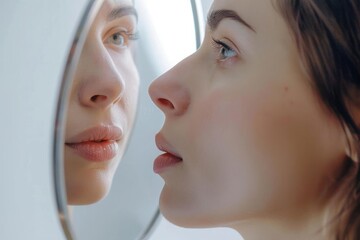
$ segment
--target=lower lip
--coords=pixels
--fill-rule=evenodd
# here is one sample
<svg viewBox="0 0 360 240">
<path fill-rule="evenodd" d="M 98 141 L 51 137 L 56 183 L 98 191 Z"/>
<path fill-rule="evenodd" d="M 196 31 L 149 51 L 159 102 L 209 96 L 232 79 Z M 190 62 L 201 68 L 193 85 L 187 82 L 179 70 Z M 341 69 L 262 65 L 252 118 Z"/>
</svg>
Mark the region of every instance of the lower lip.
<svg viewBox="0 0 360 240">
<path fill-rule="evenodd" d="M 70 144 L 65 144 L 74 150 L 78 155 L 87 160 L 94 162 L 102 162 L 110 160 L 114 158 L 117 154 L 119 150 L 118 142 L 114 141 L 110 141 L 94 142 L 89 141 L 91 142 L 74 143 Z"/>
<path fill-rule="evenodd" d="M 168 153 L 164 153 L 156 158 L 153 165 L 153 171 L 156 173 L 160 173 L 164 171 L 165 169 L 173 166 L 183 161 L 182 160 L 182 159 L 177 157 L 173 155 Z"/>
</svg>

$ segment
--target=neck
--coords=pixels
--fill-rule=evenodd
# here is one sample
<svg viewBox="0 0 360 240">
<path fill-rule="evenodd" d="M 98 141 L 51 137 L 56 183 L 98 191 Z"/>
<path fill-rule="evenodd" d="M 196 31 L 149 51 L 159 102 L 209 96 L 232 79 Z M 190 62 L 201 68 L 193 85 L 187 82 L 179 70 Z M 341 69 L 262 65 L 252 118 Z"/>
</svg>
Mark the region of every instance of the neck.
<svg viewBox="0 0 360 240">
<path fill-rule="evenodd" d="M 276 218 L 266 219 L 267 218 L 249 220 L 233 224 L 230 227 L 238 231 L 242 235 L 245 240 L 261 240 L 265 239 L 270 240 L 289 240 L 287 239 L 296 240 L 325 240 L 334 239 L 331 235 L 331 230 L 329 224 L 330 219 L 327 213 L 325 212 L 315 214 L 314 212 L 305 216 L 294 218 L 288 216 Z"/>
</svg>

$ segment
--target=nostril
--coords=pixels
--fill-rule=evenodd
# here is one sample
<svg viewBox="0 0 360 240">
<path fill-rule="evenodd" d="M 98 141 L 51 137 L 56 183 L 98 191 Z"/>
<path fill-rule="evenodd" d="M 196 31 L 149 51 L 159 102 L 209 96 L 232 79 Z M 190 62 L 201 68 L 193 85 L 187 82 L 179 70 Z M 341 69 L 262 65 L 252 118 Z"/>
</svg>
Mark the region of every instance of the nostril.
<svg viewBox="0 0 360 240">
<path fill-rule="evenodd" d="M 106 96 L 100 95 L 95 95 L 91 97 L 90 100 L 95 103 L 95 102 L 102 101 L 106 100 L 108 98 Z"/>
<path fill-rule="evenodd" d="M 171 109 L 175 109 L 175 106 L 171 103 L 172 102 L 164 98 L 159 98 L 158 100 L 159 104 L 163 106 Z"/>
</svg>

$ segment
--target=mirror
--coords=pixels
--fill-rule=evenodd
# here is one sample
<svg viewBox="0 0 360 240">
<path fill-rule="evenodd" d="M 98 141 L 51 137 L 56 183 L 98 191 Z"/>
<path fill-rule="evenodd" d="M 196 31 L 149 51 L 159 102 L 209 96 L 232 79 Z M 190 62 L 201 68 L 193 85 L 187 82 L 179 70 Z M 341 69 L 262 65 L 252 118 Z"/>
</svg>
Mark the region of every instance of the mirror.
<svg viewBox="0 0 360 240">
<path fill-rule="evenodd" d="M 56 122 L 54 172 L 58 209 L 65 234 L 68 239 L 84 240 L 113 239 L 147 239 L 160 216 L 158 210 L 158 198 L 163 181 L 152 172 L 152 161 L 158 154 L 154 142 L 154 136 L 162 124 L 163 116 L 150 101 L 147 92 L 148 86 L 152 80 L 196 49 L 196 39 L 193 9 L 193 1 L 136 0 L 135 4 L 130 0 L 92 0 L 85 11 L 70 52 L 63 79 Z"/>
</svg>

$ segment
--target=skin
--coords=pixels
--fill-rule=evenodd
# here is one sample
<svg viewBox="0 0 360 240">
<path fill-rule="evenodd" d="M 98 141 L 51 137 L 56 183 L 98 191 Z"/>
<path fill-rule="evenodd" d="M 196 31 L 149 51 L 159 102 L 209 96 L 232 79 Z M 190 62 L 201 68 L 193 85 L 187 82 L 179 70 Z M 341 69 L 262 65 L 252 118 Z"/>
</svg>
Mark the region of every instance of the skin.
<svg viewBox="0 0 360 240">
<path fill-rule="evenodd" d="M 154 103 L 164 112 L 165 122 L 159 133 L 183 161 L 170 167 L 159 173 L 165 182 L 160 199 L 160 210 L 167 219 L 178 225 L 186 227 L 230 227 L 236 230 L 246 239 L 304 239 L 330 239 L 325 225 L 329 217 L 329 198 L 347 151 L 346 137 L 339 121 L 324 106 L 301 65 L 300 58 L 290 30 L 271 1 L 255 0 L 215 0 L 210 10 L 234 10 L 252 29 L 231 18 L 224 18 L 215 29 L 206 28 L 206 35 L 200 49 L 154 81 L 149 88 L 149 93 Z M 231 50 L 213 42 L 212 38 L 227 45 Z"/>
<path fill-rule="evenodd" d="M 98 126 L 114 125 L 122 129 L 124 136 L 117 143 L 119 147 L 116 157 L 108 161 L 102 162 L 92 162 L 80 156 L 71 148 L 65 144 L 65 175 L 68 205 L 88 204 L 93 203 L 103 198 L 109 191 L 115 171 L 124 152 L 134 120 L 138 95 L 139 79 L 137 70 L 134 63 L 132 50 L 134 43 L 126 33 L 135 33 L 137 21 L 134 15 L 126 15 L 109 21 L 108 16 L 111 11 L 119 7 L 132 6 L 132 1 L 123 0 L 119 1 L 105 1 L 91 26 L 81 56 L 71 90 L 66 125 L 65 142 L 87 129 Z M 93 96 L 97 96 L 94 100 Z"/>
</svg>

